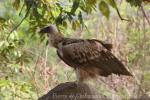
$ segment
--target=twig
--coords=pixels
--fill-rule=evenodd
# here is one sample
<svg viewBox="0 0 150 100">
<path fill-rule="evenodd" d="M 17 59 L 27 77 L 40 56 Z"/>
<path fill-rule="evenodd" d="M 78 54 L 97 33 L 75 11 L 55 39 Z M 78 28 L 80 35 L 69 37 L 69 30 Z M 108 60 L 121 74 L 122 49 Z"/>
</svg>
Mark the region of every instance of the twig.
<svg viewBox="0 0 150 100">
<path fill-rule="evenodd" d="M 150 20 L 148 18 L 142 5 L 140 6 L 141 8 L 141 10 L 148 23 L 150 26 Z"/>
<path fill-rule="evenodd" d="M 22 23 L 24 21 L 28 15 L 30 11 L 31 6 L 30 6 L 27 11 L 24 17 L 20 22 L 20 23 L 13 28 L 9 33 L 7 37 L 7 41 L 9 41 L 9 38 L 12 32 L 16 30 Z"/>
<path fill-rule="evenodd" d="M 131 69 L 130 71 L 133 76 L 134 81 L 135 79 L 135 84 L 138 85 L 142 92 L 144 93 L 144 90 L 141 85 L 140 80 L 139 81 L 135 74 Z"/>
<path fill-rule="evenodd" d="M 33 80 L 33 81 L 35 88 L 37 96 L 39 99 L 39 94 L 38 87 L 35 77 L 36 66 L 40 57 L 39 55 L 38 57 L 35 64 L 34 71 L 35 72 L 33 72 L 29 70 L 27 70 L 30 76 Z"/>
<path fill-rule="evenodd" d="M 32 76 L 35 84 L 34 83 L 37 94 L 38 99 L 39 98 L 39 94 L 38 85 L 37 84 L 35 75 L 38 62 L 40 58 L 40 55 L 39 55 L 36 61 L 34 68 L 34 72 L 32 72 Z M 44 48 L 41 53 L 41 56 L 43 54 L 44 50 Z"/>
<path fill-rule="evenodd" d="M 109 89 L 109 90 L 112 94 L 112 96 L 115 96 L 119 97 L 119 95 L 118 95 L 116 90 L 109 87 L 109 84 L 107 82 L 106 83 L 104 79 L 100 78 L 101 79 L 97 79 L 98 84 L 100 82 L 104 83 L 107 89 Z M 115 97 L 113 97 L 113 98 L 114 98 Z"/>
<path fill-rule="evenodd" d="M 44 68 L 44 73 L 46 73 L 47 62 L 48 58 L 48 46 L 46 46 L 45 51 L 45 55 Z M 49 86 L 48 82 L 46 82 L 48 81 L 44 79 L 44 86 L 46 90 L 47 86 Z M 46 78 L 46 77 L 47 76 L 43 77 Z"/>
<path fill-rule="evenodd" d="M 90 32 L 86 24 L 84 22 L 83 24 L 84 26 L 89 34 L 90 34 Z"/>
<path fill-rule="evenodd" d="M 122 17 L 117 7 L 116 6 L 116 10 L 118 15 L 121 20 L 129 21 L 129 19 L 126 19 Z"/>
<path fill-rule="evenodd" d="M 117 6 L 115 8 L 120 19 L 122 20 L 129 21 L 129 19 L 126 19 L 122 17 Z M 117 3 L 113 0 L 111 0 L 114 2 L 115 5 Z"/>
<path fill-rule="evenodd" d="M 25 5 L 25 2 L 21 8 L 20 13 L 19 11 L 19 16 L 20 16 L 22 12 Z"/>
</svg>

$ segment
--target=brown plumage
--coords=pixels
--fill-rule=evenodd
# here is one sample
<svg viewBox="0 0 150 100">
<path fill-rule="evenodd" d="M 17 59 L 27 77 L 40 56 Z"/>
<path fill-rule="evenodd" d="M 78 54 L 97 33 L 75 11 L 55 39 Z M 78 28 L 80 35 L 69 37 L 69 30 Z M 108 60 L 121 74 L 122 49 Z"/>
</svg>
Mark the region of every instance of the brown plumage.
<svg viewBox="0 0 150 100">
<path fill-rule="evenodd" d="M 47 27 L 42 29 L 40 32 L 41 33 L 48 33 L 49 40 L 52 45 L 57 49 L 57 53 L 60 58 L 67 64 L 72 67 L 76 70 L 79 81 L 85 80 L 87 78 L 92 77 L 92 78 L 97 76 L 100 75 L 106 77 L 109 75 L 111 75 L 113 73 L 119 75 L 127 75 L 132 76 L 131 74 L 125 67 L 122 63 L 121 61 L 120 61 L 111 53 L 112 45 L 95 39 L 76 39 L 66 38 L 62 36 L 62 35 L 57 29 L 54 25 L 51 25 Z"/>
</svg>

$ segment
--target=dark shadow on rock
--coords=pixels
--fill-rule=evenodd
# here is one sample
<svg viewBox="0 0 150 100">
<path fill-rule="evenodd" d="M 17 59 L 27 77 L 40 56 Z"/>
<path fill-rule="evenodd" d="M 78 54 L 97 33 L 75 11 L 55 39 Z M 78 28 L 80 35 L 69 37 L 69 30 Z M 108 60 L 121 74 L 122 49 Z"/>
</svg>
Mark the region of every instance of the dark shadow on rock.
<svg viewBox="0 0 150 100">
<path fill-rule="evenodd" d="M 84 83 L 78 83 L 78 84 L 74 82 L 65 82 L 67 83 L 62 83 L 57 86 L 51 90 L 46 94 L 38 99 L 39 100 L 111 100 L 109 99 L 105 96 L 100 94 L 93 88 Z"/>
</svg>

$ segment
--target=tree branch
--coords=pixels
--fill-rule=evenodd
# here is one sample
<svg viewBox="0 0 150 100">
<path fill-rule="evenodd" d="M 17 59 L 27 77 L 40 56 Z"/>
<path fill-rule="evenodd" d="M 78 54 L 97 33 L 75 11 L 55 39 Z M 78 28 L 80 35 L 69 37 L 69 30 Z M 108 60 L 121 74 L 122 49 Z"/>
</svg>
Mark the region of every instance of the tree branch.
<svg viewBox="0 0 150 100">
<path fill-rule="evenodd" d="M 114 8 L 116 9 L 118 15 L 121 20 L 129 21 L 129 19 L 126 19 L 122 17 L 117 6 L 117 4 Z M 111 0 L 115 3 L 113 4 L 116 4 L 115 0 Z"/>
<path fill-rule="evenodd" d="M 116 6 L 116 10 L 118 15 L 121 20 L 129 21 L 129 19 L 126 19 L 122 17 L 120 13 L 118 8 Z"/>
<path fill-rule="evenodd" d="M 25 5 L 25 2 L 21 8 L 20 13 L 19 11 L 19 16 L 20 16 L 22 12 Z"/>
<path fill-rule="evenodd" d="M 26 18 L 28 15 L 30 11 L 31 5 L 27 10 L 26 14 L 25 15 L 21 21 L 20 22 L 20 23 L 15 26 L 9 33 L 7 37 L 7 41 L 8 41 L 11 34 L 13 32 L 19 27 Z"/>
<path fill-rule="evenodd" d="M 148 23 L 150 26 L 150 20 L 148 18 L 142 5 L 140 7 L 142 12 Z"/>
</svg>

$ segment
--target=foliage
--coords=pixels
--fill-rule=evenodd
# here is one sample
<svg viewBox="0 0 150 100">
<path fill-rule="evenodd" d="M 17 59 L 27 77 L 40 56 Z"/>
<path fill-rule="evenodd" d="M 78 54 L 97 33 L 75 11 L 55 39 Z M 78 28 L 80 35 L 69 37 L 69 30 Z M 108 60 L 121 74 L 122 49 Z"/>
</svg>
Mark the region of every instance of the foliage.
<svg viewBox="0 0 150 100">
<path fill-rule="evenodd" d="M 84 24 L 82 20 L 83 20 L 82 16 L 84 12 L 88 14 L 95 10 L 97 10 L 96 7 L 97 3 L 99 3 L 99 9 L 102 13 L 102 14 L 108 18 L 110 14 L 109 6 L 111 6 L 117 10 L 118 9 L 115 1 L 113 0 L 99 0 L 101 1 L 95 0 L 73 0 L 65 1 L 65 3 L 60 1 L 54 0 L 55 1 L 49 0 L 50 1 L 44 0 L 24 0 L 24 4 L 22 5 L 22 9 L 26 7 L 26 15 L 29 16 L 29 20 L 33 27 L 31 28 L 34 32 L 36 30 L 33 30 L 37 28 L 37 26 L 40 27 L 46 24 L 51 23 L 55 23 L 58 25 L 68 26 L 66 21 L 70 21 L 68 22 L 72 23 L 72 28 L 75 29 L 75 25 L 82 25 Z M 141 0 L 127 0 L 131 5 L 140 6 L 142 2 Z M 18 10 L 21 4 L 20 0 L 15 0 L 13 4 L 16 9 L 17 10 Z M 30 12 L 28 11 L 31 10 Z M 20 13 L 21 15 L 21 12 Z M 79 23 L 81 24 L 78 24 Z"/>
</svg>

